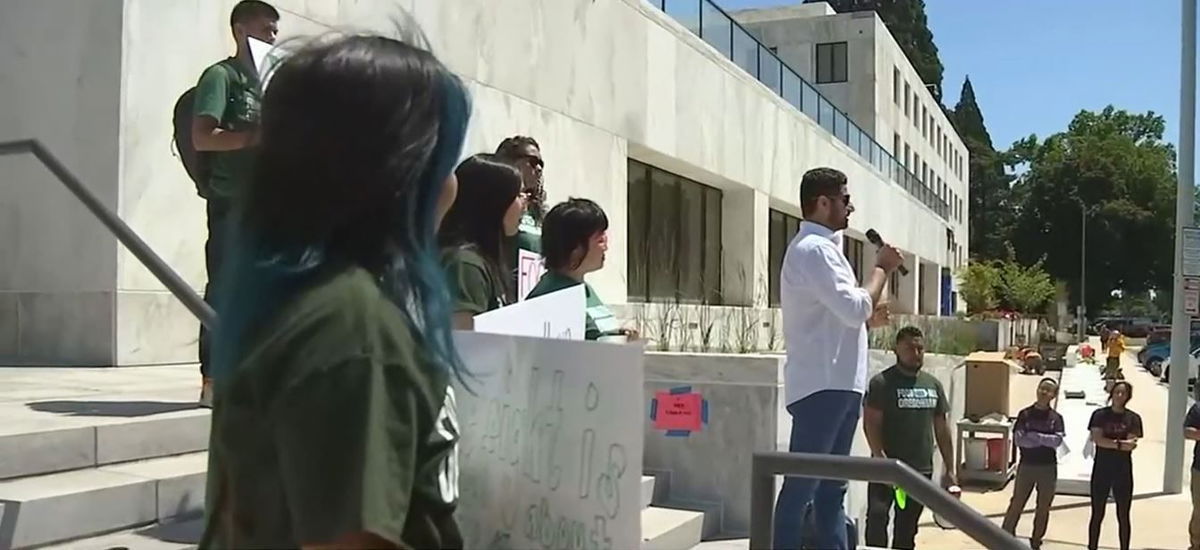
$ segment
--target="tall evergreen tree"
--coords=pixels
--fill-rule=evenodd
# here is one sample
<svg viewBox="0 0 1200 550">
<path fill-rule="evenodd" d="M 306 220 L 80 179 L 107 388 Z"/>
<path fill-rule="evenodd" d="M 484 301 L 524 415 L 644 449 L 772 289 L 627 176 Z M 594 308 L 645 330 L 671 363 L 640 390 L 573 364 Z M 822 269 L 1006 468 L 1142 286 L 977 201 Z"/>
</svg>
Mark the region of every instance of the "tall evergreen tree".
<svg viewBox="0 0 1200 550">
<path fill-rule="evenodd" d="M 920 76 L 924 83 L 934 85 L 933 94 L 937 102 L 941 101 L 944 68 L 938 55 L 938 50 L 928 25 L 924 0 L 805 0 L 805 3 L 824 2 L 828 3 L 839 13 L 862 11 L 876 11 Z"/>
<path fill-rule="evenodd" d="M 956 130 L 966 145 L 969 153 L 969 252 L 973 258 L 988 260 L 1005 258 L 1007 254 L 1006 244 L 1014 221 L 1014 210 L 1012 184 L 1013 178 L 1005 172 L 1004 156 L 995 150 L 969 77 L 964 80 L 958 103 L 950 114 Z"/>
</svg>

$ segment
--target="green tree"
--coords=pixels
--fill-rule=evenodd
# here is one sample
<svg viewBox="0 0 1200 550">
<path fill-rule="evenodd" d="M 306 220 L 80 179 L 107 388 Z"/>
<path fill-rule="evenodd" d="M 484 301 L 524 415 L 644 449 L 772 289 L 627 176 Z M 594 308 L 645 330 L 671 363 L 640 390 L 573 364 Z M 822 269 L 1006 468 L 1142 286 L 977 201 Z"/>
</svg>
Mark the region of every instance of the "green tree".
<svg viewBox="0 0 1200 550">
<path fill-rule="evenodd" d="M 996 291 L 1001 282 L 1000 273 L 992 261 L 981 261 L 979 262 L 971 262 L 961 269 L 959 275 L 959 292 L 965 303 L 970 314 L 976 314 L 996 309 L 999 304 L 999 298 Z"/>
<path fill-rule="evenodd" d="M 1043 313 L 1047 304 L 1054 299 L 1056 292 L 1055 284 L 1048 273 L 1043 270 L 1041 260 L 1031 266 L 1024 266 L 1013 260 L 998 262 L 998 270 L 1000 282 L 998 292 L 1001 296 L 1001 302 L 1013 310 L 1026 314 L 1036 314 Z"/>
<path fill-rule="evenodd" d="M 1014 220 L 1013 209 L 1012 177 L 1006 173 L 1004 155 L 996 151 L 988 131 L 971 82 L 968 76 L 964 81 L 958 102 L 951 114 L 951 119 L 957 131 L 967 147 L 969 155 L 969 238 L 968 249 L 972 258 L 986 260 L 1007 258 L 1006 247 Z"/>
<path fill-rule="evenodd" d="M 838 13 L 865 11 L 875 11 L 884 23 L 925 84 L 934 84 L 933 95 L 937 101 L 941 103 L 944 67 L 938 54 L 938 50 L 928 25 L 924 0 L 805 0 L 805 3 L 826 2 Z"/>
<path fill-rule="evenodd" d="M 1080 111 L 1065 131 L 1040 140 L 1034 135 L 1015 143 L 1008 155 L 1009 163 L 1026 169 L 1012 189 L 1016 215 L 1011 238 L 1018 260 L 1028 264 L 1045 257 L 1045 268 L 1054 278 L 1071 282 L 1071 304 L 1079 304 L 1082 225 L 1084 215 L 1087 221 L 1086 303 L 1095 308 L 1107 303 L 1115 291 L 1138 294 L 1151 289 L 1169 289 L 1173 270 L 1173 235 L 1175 176 L 1175 152 L 1171 145 L 1163 141 L 1164 119 L 1153 113 L 1133 114 L 1109 106 L 1100 112 Z M 974 211 L 972 216 L 988 214 Z"/>
</svg>

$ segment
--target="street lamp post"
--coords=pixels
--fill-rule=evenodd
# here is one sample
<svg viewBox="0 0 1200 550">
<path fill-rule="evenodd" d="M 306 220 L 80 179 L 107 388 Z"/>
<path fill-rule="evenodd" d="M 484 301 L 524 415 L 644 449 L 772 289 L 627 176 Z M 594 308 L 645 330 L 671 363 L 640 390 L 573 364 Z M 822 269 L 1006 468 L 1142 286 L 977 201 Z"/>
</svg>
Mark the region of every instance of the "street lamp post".
<svg viewBox="0 0 1200 550">
<path fill-rule="evenodd" d="M 1086 306 L 1086 246 L 1087 210 L 1084 206 L 1081 199 L 1081 265 L 1080 288 L 1080 301 L 1078 317 L 1079 319 L 1079 340 L 1082 344 L 1086 339 L 1086 329 L 1087 325 L 1086 320 L 1087 311 Z"/>
</svg>

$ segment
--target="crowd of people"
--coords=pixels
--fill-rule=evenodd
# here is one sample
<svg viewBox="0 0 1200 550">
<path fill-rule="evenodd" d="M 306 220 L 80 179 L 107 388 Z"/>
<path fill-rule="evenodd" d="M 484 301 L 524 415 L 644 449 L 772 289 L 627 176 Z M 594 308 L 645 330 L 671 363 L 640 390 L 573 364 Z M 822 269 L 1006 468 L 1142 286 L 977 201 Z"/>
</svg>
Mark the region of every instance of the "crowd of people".
<svg viewBox="0 0 1200 550">
<path fill-rule="evenodd" d="M 922 371 L 925 345 L 921 331 L 913 326 L 899 329 L 894 343 L 895 365 L 867 379 L 867 330 L 889 321 L 885 281 L 902 265 L 902 254 L 883 243 L 862 287 L 842 251 L 843 232 L 854 209 L 844 173 L 821 167 L 804 174 L 799 192 L 805 220 L 786 251 L 780 280 L 787 358 L 784 388 L 792 421 L 790 452 L 848 455 L 860 419 L 872 457 L 897 459 L 930 478 L 934 472 L 934 449 L 941 451 L 941 485 L 948 489 L 957 488 L 947 396 L 938 379 Z M 1108 380 L 1109 404 L 1093 412 L 1088 427 L 1094 458 L 1090 484 L 1091 518 L 1088 527 L 1088 549 L 1096 550 L 1109 498 L 1116 504 L 1120 549 L 1130 548 L 1130 514 L 1133 492 L 1132 456 L 1144 434 L 1141 416 L 1128 408 L 1134 387 L 1120 375 L 1121 358 L 1126 349 L 1124 339 L 1116 332 L 1103 339 L 1108 356 L 1101 375 Z M 1012 496 L 1001 527 L 1013 534 L 1028 500 L 1036 488 L 1037 494 L 1030 545 L 1036 550 L 1042 545 L 1052 506 L 1065 433 L 1064 420 L 1053 406 L 1058 394 L 1058 381 L 1048 377 L 1039 382 L 1035 402 L 1019 412 L 1014 423 L 1014 441 L 1021 451 Z M 846 481 L 787 477 L 777 498 L 773 539 L 775 548 L 854 548 L 854 526 L 846 520 L 843 508 Z M 889 547 L 888 527 L 891 523 L 890 548 L 913 549 L 923 505 L 896 487 L 872 482 L 868 488 L 865 543 L 874 547 Z M 1200 550 L 1200 443 L 1196 445 L 1192 471 L 1193 513 L 1189 529 L 1191 550 Z M 1185 438 L 1200 442 L 1200 404 L 1192 406 L 1182 427 Z"/>
<path fill-rule="evenodd" d="M 472 329 L 474 316 L 521 300 L 516 285 L 519 249 L 542 255 L 546 271 L 528 297 L 584 285 L 586 338 L 632 338 L 584 279 L 604 266 L 609 218 L 595 201 L 575 197 L 547 209 L 541 146 L 532 137 L 510 136 L 494 150 L 461 159 L 472 105 L 464 84 L 425 47 L 422 37 L 325 36 L 294 50 L 278 65 L 265 92 L 250 55 L 248 39 L 274 43 L 281 15 L 261 0 L 242 0 L 229 18 L 237 53 L 204 70 L 194 91 L 189 145 L 204 159 L 203 170 L 188 168 L 208 206 L 207 291 L 221 324 L 200 334 L 201 403 L 213 407 L 206 528 L 201 547 L 441 548 L 462 546 L 462 537 L 453 515 L 458 500 L 454 379 L 465 375 L 450 332 Z M 791 451 L 848 455 L 860 418 L 872 456 L 897 459 L 932 478 L 935 448 L 940 449 L 943 486 L 956 485 L 947 394 L 936 378 L 922 371 L 925 344 L 920 330 L 909 326 L 896 333 L 896 365 L 867 380 L 867 329 L 889 322 L 885 284 L 904 262 L 901 252 L 884 243 L 861 288 L 840 244 L 853 208 L 844 173 L 820 167 L 804 174 L 799 191 L 805 221 L 786 252 L 780 280 L 787 356 L 785 392 L 792 421 Z M 1111 387 L 1111 404 L 1094 412 L 1089 427 L 1096 452 L 1088 546 L 1095 549 L 1107 499 L 1115 499 L 1122 548 L 1129 548 L 1132 456 L 1143 434 L 1141 418 L 1127 407 L 1134 387 L 1122 380 Z M 1052 407 L 1058 384 L 1045 378 L 1033 404 L 1019 413 L 1014 430 L 1021 457 L 1004 528 L 1012 533 L 1028 498 L 1038 490 L 1031 545 L 1041 546 L 1053 498 L 1064 421 Z M 848 548 L 853 546 L 842 505 L 846 482 L 788 477 L 776 504 L 774 547 Z M 886 485 L 870 484 L 865 542 L 887 547 L 890 515 L 892 548 L 913 548 L 923 505 Z M 1200 407 L 1187 413 L 1186 437 L 1200 440 Z M 1200 550 L 1200 511 L 1190 524 L 1192 550 Z M 802 521 L 810 509 L 815 534 L 803 542 Z M 1200 499 L 1200 475 L 1192 475 L 1193 500 Z M 1108 345 L 1118 360 L 1124 344 Z"/>
<path fill-rule="evenodd" d="M 201 547 L 443 548 L 463 545 L 453 513 L 458 499 L 454 378 L 465 376 L 450 331 L 473 329 L 474 316 L 518 301 L 517 259 L 520 249 L 543 255 L 546 271 L 528 297 L 584 285 L 586 339 L 638 336 L 621 326 L 584 277 L 604 267 L 609 219 L 594 201 L 574 197 L 547 210 L 540 144 L 526 135 L 504 139 L 493 153 L 474 154 L 461 161 L 472 104 L 465 85 L 431 53 L 417 30 L 400 39 L 361 34 L 317 38 L 290 52 L 274 70 L 265 91 L 250 52 L 250 38 L 273 45 L 279 30 L 280 12 L 261 0 L 242 0 L 229 16 L 237 53 L 205 69 L 191 94 L 190 127 L 179 146 L 198 160 L 186 165 L 208 207 L 205 298 L 219 314 L 219 326 L 200 330 L 201 404 L 213 408 L 206 528 Z"/>
</svg>

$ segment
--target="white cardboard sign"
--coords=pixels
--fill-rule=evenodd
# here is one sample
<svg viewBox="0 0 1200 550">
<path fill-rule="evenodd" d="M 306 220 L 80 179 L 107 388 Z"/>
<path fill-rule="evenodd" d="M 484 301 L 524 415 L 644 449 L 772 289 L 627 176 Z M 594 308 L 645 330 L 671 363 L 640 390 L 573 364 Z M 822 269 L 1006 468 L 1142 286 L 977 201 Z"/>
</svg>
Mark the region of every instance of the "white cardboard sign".
<svg viewBox="0 0 1200 550">
<path fill-rule="evenodd" d="M 542 256 L 536 253 L 522 249 L 518 249 L 518 258 L 517 297 L 518 301 L 524 301 L 545 272 L 544 262 Z"/>
<path fill-rule="evenodd" d="M 520 336 L 576 340 L 583 340 L 585 336 L 586 298 L 584 285 L 576 285 L 569 288 L 531 299 L 481 314 L 474 317 L 474 331 L 479 332 Z"/>
<path fill-rule="evenodd" d="M 641 547 L 640 485 L 643 447 L 643 352 L 642 347 L 459 332 L 455 334 L 460 354 L 474 377 L 467 388 L 456 388 L 461 436 L 458 453 L 460 498 L 457 516 L 468 549 L 574 548 L 605 550 Z"/>
</svg>

